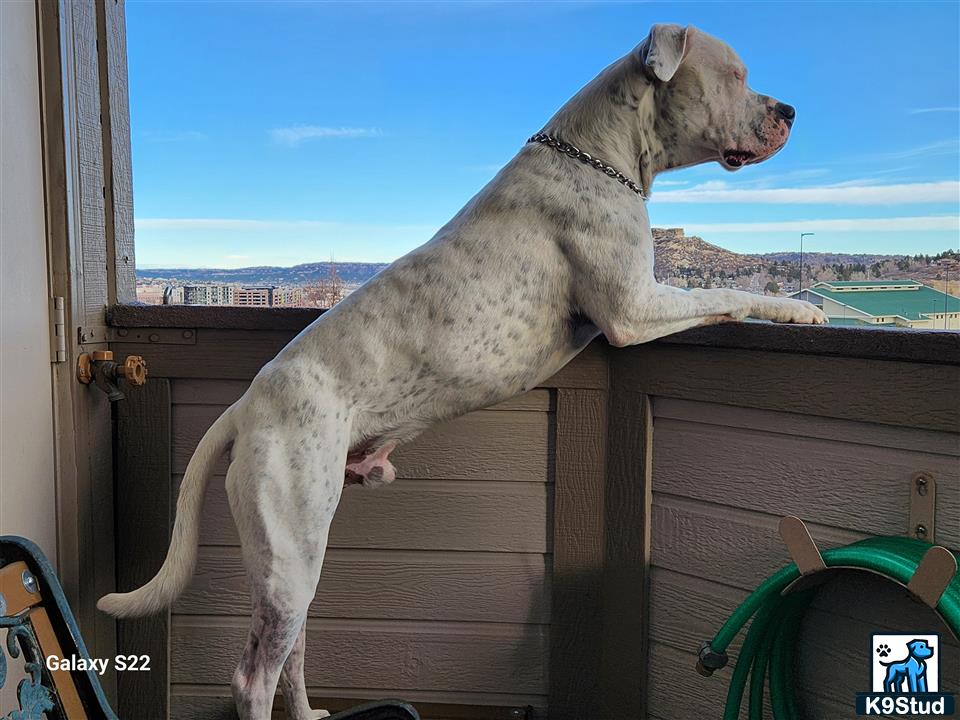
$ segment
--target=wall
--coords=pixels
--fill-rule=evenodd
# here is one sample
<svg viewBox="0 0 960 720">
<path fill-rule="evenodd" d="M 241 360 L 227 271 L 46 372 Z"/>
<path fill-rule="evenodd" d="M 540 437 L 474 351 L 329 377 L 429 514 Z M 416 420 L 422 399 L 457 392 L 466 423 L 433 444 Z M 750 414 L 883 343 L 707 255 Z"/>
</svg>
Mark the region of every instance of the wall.
<svg viewBox="0 0 960 720">
<path fill-rule="evenodd" d="M 0 2 L 0 158 L 0 297 L 0 512 L 0 534 L 21 534 L 37 543 L 53 563 L 57 563 L 52 384 L 50 365 L 49 310 L 43 194 L 36 14 L 34 2 Z M 14 672 L 0 692 L 0 714 L 17 706 L 15 691 L 20 676 L 18 661 L 11 668 Z"/>
<path fill-rule="evenodd" d="M 54 486 L 54 449 L 50 357 L 50 302 L 48 288 L 41 145 L 36 10 L 33 1 L 0 2 L 0 39 L 2 94 L 0 98 L 0 136 L 2 140 L 0 232 L 0 266 L 2 342 L 0 346 L 0 413 L 0 533 L 21 534 L 35 541 L 55 564 L 57 558 Z"/>
<path fill-rule="evenodd" d="M 695 673 L 696 651 L 751 589 L 788 559 L 775 530 L 780 516 L 793 513 L 806 519 L 825 547 L 873 534 L 906 534 L 910 476 L 921 469 L 939 481 L 938 540 L 956 550 L 960 542 L 960 335 L 863 329 L 787 327 L 743 324 L 695 331 L 636 348 L 616 350 L 596 342 L 556 377 L 522 398 L 441 426 L 397 454 L 402 479 L 383 491 L 348 490 L 335 525 L 333 546 L 312 615 L 307 662 L 311 694 L 332 710 L 358 699 L 395 694 L 415 701 L 427 720 L 513 720 L 512 709 L 532 705 L 534 720 L 697 720 L 720 716 L 730 670 L 705 679 Z M 118 519 L 119 568 L 129 588 L 150 577 L 166 551 L 176 483 L 200 434 L 293 334 L 317 316 L 311 311 L 226 308 L 114 308 L 115 352 L 143 354 L 152 368 L 145 396 L 134 393 L 118 410 Z M 200 565 L 194 584 L 165 620 L 146 623 L 123 639 L 128 652 L 154 646 L 165 664 L 169 639 L 170 674 L 139 678 L 153 686 L 125 696 L 169 698 L 171 718 L 229 717 L 228 684 L 246 627 L 246 590 L 219 474 L 208 493 Z M 825 588 L 806 624 L 803 649 L 805 720 L 845 720 L 866 676 L 867 634 L 889 626 L 930 627 L 931 617 L 901 592 L 874 582 L 846 578 Z M 946 690 L 960 688 L 960 653 L 952 645 L 942 665 Z"/>
<path fill-rule="evenodd" d="M 330 548 L 308 624 L 306 674 L 313 705 L 335 711 L 367 699 L 398 696 L 416 702 L 426 720 L 514 720 L 529 707 L 541 719 L 551 701 L 573 720 L 594 704 L 600 681 L 599 604 L 603 562 L 602 505 L 607 395 L 606 360 L 596 346 L 543 386 L 513 400 L 438 426 L 394 454 L 399 480 L 379 491 L 346 488 L 331 532 Z M 119 587 L 131 588 L 150 578 L 166 552 L 174 502 L 185 466 L 202 434 L 219 414 L 241 395 L 258 369 L 295 335 L 295 330 L 221 329 L 180 324 L 176 327 L 117 327 L 112 347 L 118 355 L 143 354 L 150 369 L 148 384 L 117 405 L 117 498 Z M 222 462 L 206 494 L 198 569 L 192 585 L 164 619 L 120 623 L 120 650 L 153 655 L 155 672 L 120 677 L 120 714 L 131 718 L 150 708 L 178 719 L 230 717 L 230 681 L 247 634 L 250 607 L 238 538 L 224 492 Z M 315 316 L 317 311 L 142 307 L 129 311 L 177 320 L 177 316 L 256 318 L 255 326 L 281 326 L 291 317 Z"/>
<path fill-rule="evenodd" d="M 393 455 L 400 474 L 395 483 L 377 492 L 347 487 L 337 511 L 318 594 L 308 616 L 306 681 L 314 697 L 336 699 L 397 696 L 422 703 L 467 706 L 546 706 L 546 659 L 549 646 L 553 472 L 554 400 L 549 390 L 536 390 L 508 403 L 471 414 L 433 430 Z M 174 607 L 171 622 L 171 718 L 201 718 L 223 703 L 210 695 L 224 697 L 248 632 L 250 606 L 239 543 L 227 502 L 221 467 L 208 489 L 197 573 L 189 590 Z M 212 421 L 244 390 L 246 381 L 175 379 L 171 384 L 174 484 L 178 484 L 194 446 Z"/>
<path fill-rule="evenodd" d="M 706 679 L 693 672 L 698 645 L 711 637 L 749 591 L 790 560 L 776 530 L 780 518 L 791 513 L 804 519 L 822 548 L 845 544 L 875 534 L 907 535 L 911 478 L 916 471 L 930 472 L 937 481 L 937 542 L 960 550 L 960 426 L 956 401 L 960 388 L 958 367 L 926 363 L 751 351 L 658 343 L 612 354 L 614 388 L 645 394 L 652 406 L 649 620 L 648 717 L 660 720 L 719 717 L 742 636 L 731 648 L 731 666 Z M 798 683 L 807 720 L 852 720 L 854 693 L 867 690 L 870 634 L 886 629 L 903 632 L 935 630 L 948 634 L 935 615 L 912 600 L 904 590 L 866 576 L 843 576 L 825 585 L 805 622 Z M 951 641 L 941 657 L 942 689 L 955 692 L 960 686 L 960 646 Z"/>
</svg>

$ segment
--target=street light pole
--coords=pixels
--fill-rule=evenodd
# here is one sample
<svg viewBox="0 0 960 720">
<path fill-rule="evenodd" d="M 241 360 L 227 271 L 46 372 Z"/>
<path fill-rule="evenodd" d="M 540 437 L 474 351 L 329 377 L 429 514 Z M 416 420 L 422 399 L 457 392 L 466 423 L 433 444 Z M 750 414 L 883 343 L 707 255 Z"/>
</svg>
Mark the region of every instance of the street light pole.
<svg viewBox="0 0 960 720">
<path fill-rule="evenodd" d="M 949 294 L 949 268 L 945 268 L 944 300 L 944 330 L 948 329 L 948 303 L 950 295 Z"/>
<path fill-rule="evenodd" d="M 803 287 L 803 240 L 805 236 L 814 236 L 816 233 L 809 232 L 807 233 L 800 233 L 800 277 L 799 281 L 800 283 L 799 292 L 802 293 Z"/>
</svg>

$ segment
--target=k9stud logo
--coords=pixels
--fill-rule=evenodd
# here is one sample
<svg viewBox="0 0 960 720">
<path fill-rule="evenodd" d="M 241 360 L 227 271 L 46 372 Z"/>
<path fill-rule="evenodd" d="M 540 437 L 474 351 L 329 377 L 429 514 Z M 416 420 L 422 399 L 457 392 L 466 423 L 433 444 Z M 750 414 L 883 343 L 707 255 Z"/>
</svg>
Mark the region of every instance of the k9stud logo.
<svg viewBox="0 0 960 720">
<path fill-rule="evenodd" d="M 940 692 L 940 639 L 938 634 L 873 634 L 871 648 L 871 692 L 857 694 L 856 710 L 859 715 L 914 716 L 945 716 L 954 715 L 954 695 Z"/>
</svg>

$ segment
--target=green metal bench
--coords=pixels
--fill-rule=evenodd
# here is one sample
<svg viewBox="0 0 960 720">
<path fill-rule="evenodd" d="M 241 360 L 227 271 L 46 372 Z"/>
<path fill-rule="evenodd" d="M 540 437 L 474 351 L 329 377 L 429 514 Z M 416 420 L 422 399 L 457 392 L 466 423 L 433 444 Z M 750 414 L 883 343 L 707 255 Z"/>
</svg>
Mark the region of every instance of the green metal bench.
<svg viewBox="0 0 960 720">
<path fill-rule="evenodd" d="M 24 538 L 16 536 L 0 536 L 0 629 L 6 629 L 5 645 L 0 650 L 0 688 L 5 687 L 8 671 L 7 655 L 16 660 L 22 656 L 26 677 L 18 683 L 16 696 L 19 708 L 0 707 L 0 720 L 119 720 L 107 701 L 95 670 L 48 669 L 45 661 L 46 657 L 91 659 L 53 568 L 37 545 Z M 420 720 L 416 710 L 402 701 L 377 701 L 337 713 L 329 720 Z"/>
</svg>

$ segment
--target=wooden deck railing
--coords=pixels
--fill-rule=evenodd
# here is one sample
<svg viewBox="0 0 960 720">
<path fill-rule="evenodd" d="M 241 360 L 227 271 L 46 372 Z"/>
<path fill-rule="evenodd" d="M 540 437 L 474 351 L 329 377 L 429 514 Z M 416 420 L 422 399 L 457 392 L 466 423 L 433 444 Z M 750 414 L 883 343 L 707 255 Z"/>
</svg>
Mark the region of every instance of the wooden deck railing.
<svg viewBox="0 0 960 720">
<path fill-rule="evenodd" d="M 923 469 L 939 481 L 937 542 L 960 548 L 960 333 L 781 326 L 746 323 L 692 331 L 640 347 L 616 350 L 598 341 L 555 377 L 525 396 L 439 427 L 397 454 L 401 477 L 392 487 L 374 492 L 347 490 L 337 516 L 318 600 L 311 608 L 307 675 L 311 693 L 332 709 L 372 696 L 399 695 L 415 702 L 425 718 L 515 718 L 530 707 L 534 718 L 618 720 L 644 716 L 665 720 L 715 716 L 722 704 L 724 673 L 705 680 L 693 671 L 696 649 L 754 584 L 787 559 L 774 530 L 783 513 L 803 516 L 823 546 L 873 534 L 906 533 L 911 473 Z M 281 347 L 319 314 L 317 310 L 122 306 L 109 312 L 114 353 L 143 355 L 151 368 L 147 390 L 118 405 L 117 542 L 121 586 L 131 586 L 153 573 L 166 550 L 172 501 L 183 466 L 204 429 Z M 198 575 L 163 625 L 121 625 L 121 647 L 170 655 L 170 672 L 120 678 L 121 717 L 141 716 L 142 698 L 161 703 L 172 718 L 210 717 L 229 708 L 229 680 L 246 631 L 245 589 L 237 542 L 219 481 L 209 489 Z M 816 716 L 842 717 L 866 675 L 865 636 L 872 629 L 926 620 L 910 602 L 870 583 L 845 581 L 828 586 L 810 619 L 804 653 L 824 653 L 832 662 L 804 664 L 801 683 Z M 960 685 L 960 650 L 949 647 L 941 671 Z"/>
</svg>

